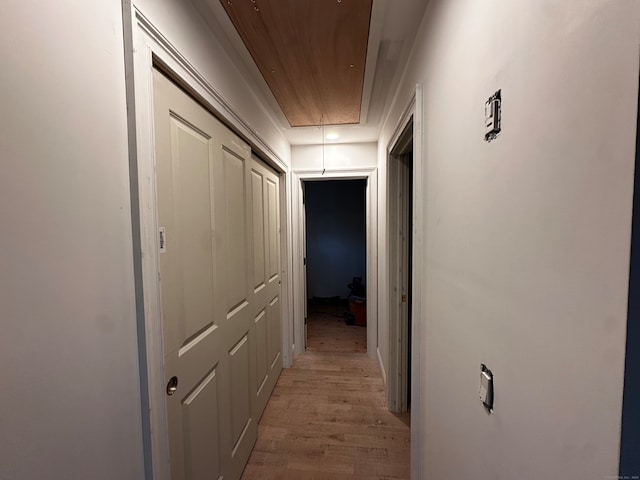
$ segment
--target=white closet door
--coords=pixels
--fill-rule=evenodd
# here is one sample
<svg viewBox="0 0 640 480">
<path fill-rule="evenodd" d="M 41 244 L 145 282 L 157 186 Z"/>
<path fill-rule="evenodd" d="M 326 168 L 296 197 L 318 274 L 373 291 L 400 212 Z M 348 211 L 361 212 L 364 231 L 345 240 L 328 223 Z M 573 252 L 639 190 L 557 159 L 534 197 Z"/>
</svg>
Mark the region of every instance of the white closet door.
<svg viewBox="0 0 640 480">
<path fill-rule="evenodd" d="M 255 301 L 253 311 L 256 330 L 257 358 L 256 384 L 257 416 L 259 418 L 267 402 L 282 368 L 281 337 L 281 292 L 279 190 L 279 179 L 276 173 L 254 156 L 252 162 L 251 178 L 253 211 L 254 284 Z"/>
<path fill-rule="evenodd" d="M 258 402 L 256 397 L 259 365 L 257 353 L 270 348 L 257 338 L 255 293 L 254 224 L 261 221 L 253 218 L 255 211 L 252 199 L 252 161 L 249 147 L 208 112 L 160 73 L 154 72 L 158 223 L 164 237 L 160 255 L 160 276 L 171 468 L 172 480 L 239 479 L 257 437 Z M 265 278 L 269 281 L 273 276 L 269 249 L 265 258 Z M 269 306 L 279 296 L 270 288 Z M 271 314 L 267 307 L 267 322 Z"/>
</svg>

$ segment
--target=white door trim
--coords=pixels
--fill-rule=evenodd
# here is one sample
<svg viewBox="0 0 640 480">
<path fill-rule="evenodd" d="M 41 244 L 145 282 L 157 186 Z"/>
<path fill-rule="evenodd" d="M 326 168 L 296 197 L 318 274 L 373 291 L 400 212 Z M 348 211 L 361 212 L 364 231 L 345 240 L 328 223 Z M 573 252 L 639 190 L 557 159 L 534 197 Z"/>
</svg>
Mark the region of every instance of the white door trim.
<svg viewBox="0 0 640 480">
<path fill-rule="evenodd" d="M 407 304 L 403 300 L 406 277 L 405 267 L 407 266 L 406 245 L 401 239 L 400 235 L 410 228 L 413 230 L 413 218 L 406 219 L 408 204 L 405 194 L 411 190 L 408 184 L 407 173 L 402 161 L 401 156 L 390 153 L 387 159 L 387 226 L 388 275 L 388 312 L 389 352 L 389 375 L 387 387 L 387 396 L 389 409 L 394 412 L 406 412 L 409 404 L 407 384 L 409 368 L 407 355 L 409 346 L 409 321 Z M 411 125 L 411 137 L 413 137 L 413 129 Z M 411 161 L 410 169 L 414 169 Z M 393 149 L 397 148 L 395 143 Z"/>
<path fill-rule="evenodd" d="M 408 402 L 406 385 L 408 369 L 406 357 L 408 330 L 404 322 L 409 322 L 405 314 L 404 318 L 400 306 L 400 283 L 402 262 L 398 237 L 401 228 L 400 207 L 398 198 L 401 169 L 398 157 L 392 153 L 397 147 L 402 136 L 413 119 L 415 112 L 415 92 L 405 109 L 387 146 L 386 153 L 386 166 L 387 172 L 386 199 L 387 223 L 386 236 L 388 267 L 388 308 L 386 312 L 388 316 L 389 354 L 387 394 L 388 404 L 391 411 L 398 412 L 406 411 Z M 413 231 L 415 218 L 411 218 L 411 227 Z M 415 132 L 411 131 L 412 141 Z"/>
<path fill-rule="evenodd" d="M 423 327 L 427 321 L 427 300 L 426 276 L 427 222 L 426 216 L 427 188 L 427 161 L 425 141 L 425 111 L 422 84 L 417 84 L 415 94 L 415 109 L 413 113 L 413 229 L 413 287 L 411 293 L 413 297 L 412 309 L 413 315 L 411 343 L 411 403 L 414 407 L 411 411 L 411 478 L 422 478 L 420 459 L 422 450 L 421 439 L 422 397 L 422 390 L 424 383 L 422 372 L 422 337 L 426 333 Z"/>
<path fill-rule="evenodd" d="M 377 230 L 378 195 L 377 178 L 377 169 L 373 168 L 326 170 L 323 175 L 322 170 L 295 170 L 291 172 L 292 218 L 292 234 L 293 238 L 292 251 L 294 298 L 293 310 L 294 314 L 294 333 L 295 355 L 304 353 L 304 311 L 306 300 L 304 296 L 304 285 L 306 280 L 304 275 L 303 254 L 304 248 L 303 201 L 300 191 L 301 182 L 307 180 L 367 179 L 366 196 L 366 260 L 367 268 L 366 277 L 367 299 L 366 305 L 367 325 L 367 355 L 371 358 L 376 358 L 377 354 L 378 318 L 377 265 L 378 261 Z"/>
<path fill-rule="evenodd" d="M 411 380 L 412 384 L 411 395 L 412 414 L 411 421 L 411 478 L 421 478 L 421 419 L 424 408 L 422 401 L 422 336 L 423 324 L 427 322 L 426 309 L 426 299 L 428 294 L 423 274 L 426 270 L 426 232 L 426 213 L 427 187 L 426 176 L 427 172 L 425 140 L 425 117 L 423 91 L 422 84 L 417 84 L 415 91 L 414 130 L 414 147 L 413 164 L 414 168 L 413 185 L 413 218 L 414 228 L 412 257 L 413 261 L 412 294 L 413 298 L 412 309 L 412 356 L 411 360 L 412 368 Z"/>
<path fill-rule="evenodd" d="M 134 225 L 134 236 L 139 225 L 139 238 L 134 238 L 134 267 L 139 274 L 137 279 L 136 302 L 144 307 L 138 309 L 139 354 L 143 405 L 143 434 L 145 441 L 146 478 L 157 480 L 170 480 L 168 433 L 164 378 L 160 291 L 158 281 L 159 272 L 157 235 L 158 229 L 156 200 L 153 110 L 153 63 L 158 63 L 174 74 L 219 118 L 251 145 L 252 149 L 279 171 L 286 182 L 288 169 L 285 163 L 261 136 L 251 127 L 249 122 L 236 112 L 207 80 L 153 24 L 128 0 L 123 0 L 123 21 L 125 29 L 125 51 L 130 159 L 132 206 L 132 221 Z M 290 232 L 283 228 L 282 243 L 282 291 L 287 293 L 282 309 L 283 363 L 288 367 L 292 359 L 290 324 L 292 301 L 291 289 L 292 267 L 287 249 L 291 242 Z M 290 225 L 289 188 L 281 188 L 281 225 Z"/>
<path fill-rule="evenodd" d="M 392 159 L 391 152 L 408 123 L 413 119 L 413 197 L 412 300 L 411 378 L 411 478 L 421 478 L 420 454 L 421 450 L 420 436 L 421 416 L 424 406 L 422 402 L 422 385 L 424 381 L 421 372 L 422 361 L 421 340 L 423 326 L 426 321 L 426 290 L 423 286 L 426 257 L 426 207 L 426 162 L 424 140 L 424 103 L 422 85 L 418 84 L 397 123 L 386 150 L 387 172 L 389 172 L 389 163 Z M 398 344 L 397 331 L 389 325 L 389 366 L 388 379 L 398 378 L 399 363 L 392 361 Z M 399 388 L 390 381 L 388 393 L 390 404 L 394 400 L 398 401 Z M 389 222 L 386 233 L 387 243 L 387 259 L 391 260 Z M 387 185 L 386 207 L 389 213 L 389 185 Z M 392 262 L 388 260 L 387 265 L 392 269 Z M 387 279 L 391 272 L 387 271 Z"/>
</svg>

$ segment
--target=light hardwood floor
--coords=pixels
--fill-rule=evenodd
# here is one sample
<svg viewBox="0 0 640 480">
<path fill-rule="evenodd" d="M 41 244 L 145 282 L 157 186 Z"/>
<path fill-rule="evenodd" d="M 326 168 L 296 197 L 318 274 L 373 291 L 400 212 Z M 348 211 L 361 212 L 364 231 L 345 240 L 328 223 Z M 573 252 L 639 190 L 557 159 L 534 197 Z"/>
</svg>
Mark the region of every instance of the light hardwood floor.
<svg viewBox="0 0 640 480">
<path fill-rule="evenodd" d="M 366 357 L 366 328 L 348 325 L 335 315 L 341 313 L 340 309 L 322 309 L 324 313 L 310 312 L 308 323 L 308 351 L 294 359 L 293 367 L 283 370 L 259 424 L 258 440 L 243 474 L 243 480 L 290 479 L 409 479 L 409 415 L 394 415 L 387 410 L 384 387 L 377 361 Z"/>
</svg>

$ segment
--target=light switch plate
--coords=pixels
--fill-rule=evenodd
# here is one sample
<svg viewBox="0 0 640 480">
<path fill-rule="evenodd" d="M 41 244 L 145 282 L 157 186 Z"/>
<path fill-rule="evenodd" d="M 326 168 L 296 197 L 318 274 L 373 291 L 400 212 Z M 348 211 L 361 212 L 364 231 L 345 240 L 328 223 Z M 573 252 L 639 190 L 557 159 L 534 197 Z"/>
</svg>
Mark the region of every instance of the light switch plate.
<svg viewBox="0 0 640 480">
<path fill-rule="evenodd" d="M 485 141 L 490 142 L 497 137 L 501 130 L 502 117 L 501 108 L 501 90 L 497 90 L 485 103 Z"/>
<path fill-rule="evenodd" d="M 487 412 L 490 413 L 493 411 L 494 397 L 494 380 L 493 373 L 483 364 L 481 364 L 480 386 L 479 393 L 479 397 L 483 404 Z"/>
</svg>

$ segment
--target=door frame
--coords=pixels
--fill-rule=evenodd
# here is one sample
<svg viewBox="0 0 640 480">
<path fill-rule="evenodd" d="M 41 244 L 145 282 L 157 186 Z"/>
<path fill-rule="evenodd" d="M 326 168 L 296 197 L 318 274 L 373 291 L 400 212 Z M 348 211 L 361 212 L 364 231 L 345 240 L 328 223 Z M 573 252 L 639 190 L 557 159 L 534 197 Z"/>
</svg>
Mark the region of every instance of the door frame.
<svg viewBox="0 0 640 480">
<path fill-rule="evenodd" d="M 412 220 L 413 228 L 412 267 L 411 364 L 411 478 L 421 478 L 420 452 L 421 448 L 422 413 L 425 407 L 422 402 L 422 391 L 426 382 L 422 375 L 422 364 L 421 339 L 426 333 L 425 325 L 427 321 L 426 308 L 428 295 L 425 278 L 427 237 L 426 232 L 427 170 L 425 142 L 425 119 L 423 89 L 422 84 L 417 84 L 396 124 L 394 132 L 386 146 L 386 212 L 390 214 L 390 162 L 397 161 L 392 154 L 409 122 L 413 121 L 413 216 Z M 393 401 L 400 402 L 399 389 L 392 387 L 393 379 L 397 379 L 401 362 L 393 362 L 393 358 L 398 356 L 399 334 L 398 329 L 393 328 L 390 317 L 389 330 L 389 370 L 388 399 L 391 406 Z M 387 265 L 386 278 L 391 278 L 393 257 L 391 249 L 390 226 L 387 220 L 385 236 L 387 246 L 386 251 Z M 392 298 L 391 293 L 392 283 L 388 282 L 388 299 Z M 390 313 L 392 306 L 390 301 L 385 313 Z"/>
<path fill-rule="evenodd" d="M 306 279 L 303 261 L 305 227 L 304 222 L 304 207 L 301 191 L 303 181 L 344 180 L 367 179 L 366 194 L 366 277 L 367 299 L 366 305 L 367 325 L 367 355 L 371 358 L 377 358 L 378 312 L 378 283 L 377 208 L 378 197 L 377 168 L 373 168 L 333 169 L 324 171 L 315 169 L 295 170 L 291 172 L 292 214 L 293 221 L 292 226 L 293 241 L 292 246 L 294 302 L 293 308 L 294 316 L 293 323 L 295 355 L 304 353 L 305 340 L 304 335 L 305 309 L 306 304 L 305 291 Z"/>
<path fill-rule="evenodd" d="M 413 115 L 411 115 L 403 126 L 400 134 L 388 150 L 387 163 L 387 204 L 388 220 L 387 224 L 388 236 L 387 241 L 389 278 L 388 285 L 389 353 L 389 371 L 387 395 L 389 410 L 398 413 L 406 412 L 409 404 L 407 383 L 412 379 L 407 378 L 410 370 L 408 355 L 410 333 L 408 327 L 411 321 L 407 309 L 403 308 L 400 290 L 404 268 L 408 268 L 411 273 L 414 265 L 407 265 L 410 257 L 404 258 L 403 242 L 399 238 L 402 230 L 410 228 L 413 236 L 414 222 L 414 217 L 409 219 L 410 225 L 404 225 L 409 204 L 404 205 L 399 196 L 405 186 L 405 169 L 402 165 L 402 154 L 396 151 L 407 147 L 409 139 L 413 144 Z M 413 304 L 413 292 L 410 292 L 410 300 Z M 413 184 L 409 189 L 413 197 Z M 410 167 L 413 175 L 413 160 Z"/>
<path fill-rule="evenodd" d="M 129 147 L 130 184 L 132 211 L 133 255 L 137 319 L 141 404 L 142 408 L 145 478 L 157 480 L 170 480 L 169 455 L 169 440 L 164 379 L 161 309 L 157 234 L 158 230 L 155 173 L 155 164 L 153 68 L 158 68 L 168 75 L 203 106 L 249 144 L 253 152 L 279 172 L 280 189 L 282 304 L 283 366 L 290 366 L 292 359 L 291 340 L 293 324 L 291 318 L 293 299 L 291 292 L 292 266 L 288 252 L 291 244 L 289 200 L 291 196 L 287 175 L 288 167 L 282 159 L 251 126 L 222 96 L 215 88 L 179 51 L 130 0 L 122 0 L 124 34 L 127 116 Z"/>
</svg>

